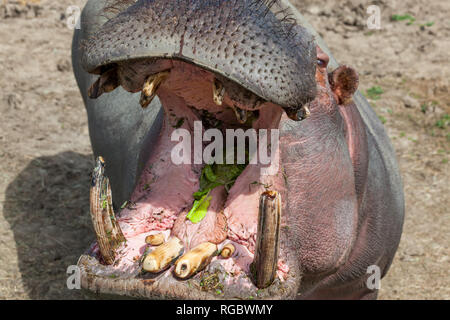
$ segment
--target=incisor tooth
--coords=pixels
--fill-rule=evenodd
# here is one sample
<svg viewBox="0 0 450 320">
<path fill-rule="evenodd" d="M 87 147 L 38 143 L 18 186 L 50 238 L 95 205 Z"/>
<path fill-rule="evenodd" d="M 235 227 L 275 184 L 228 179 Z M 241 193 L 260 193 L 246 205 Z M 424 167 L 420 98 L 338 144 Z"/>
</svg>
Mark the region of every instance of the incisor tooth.
<svg viewBox="0 0 450 320">
<path fill-rule="evenodd" d="M 147 108 L 154 98 L 157 90 L 163 81 L 166 80 L 169 75 L 169 71 L 165 71 L 149 76 L 145 82 L 143 88 L 141 95 L 140 102 L 142 108 Z"/>
<path fill-rule="evenodd" d="M 229 243 L 228 244 L 224 246 L 221 252 L 221 256 L 226 259 L 230 257 L 234 254 L 235 250 L 235 246 L 233 244 Z"/>
<path fill-rule="evenodd" d="M 213 100 L 216 105 L 221 106 L 223 103 L 225 93 L 225 89 L 223 85 L 219 80 L 215 79 L 213 83 Z"/>
<path fill-rule="evenodd" d="M 212 258 L 217 251 L 217 245 L 209 242 L 205 242 L 197 246 L 185 254 L 176 261 L 174 272 L 178 278 L 185 279 L 193 275 L 197 272 L 201 270 L 205 267 L 210 263 Z"/>
<path fill-rule="evenodd" d="M 161 245 L 151 252 L 144 258 L 143 265 L 143 270 L 153 273 L 157 273 L 162 271 L 169 267 L 171 263 L 183 253 L 184 247 L 182 241 L 176 237 L 172 237 L 165 243 Z"/>
<path fill-rule="evenodd" d="M 254 259 L 251 268 L 255 278 L 255 283 L 258 288 L 267 288 L 274 280 L 278 264 L 279 242 L 281 215 L 281 197 L 279 193 L 275 191 L 266 191 L 260 197 L 258 226 L 257 229 L 257 239 Z"/>
</svg>

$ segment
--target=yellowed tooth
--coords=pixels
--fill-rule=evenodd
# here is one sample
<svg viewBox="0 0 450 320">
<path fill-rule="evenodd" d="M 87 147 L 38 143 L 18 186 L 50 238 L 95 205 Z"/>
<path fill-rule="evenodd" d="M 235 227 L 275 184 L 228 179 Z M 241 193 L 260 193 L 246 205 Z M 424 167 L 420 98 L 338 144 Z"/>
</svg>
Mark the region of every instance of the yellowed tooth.
<svg viewBox="0 0 450 320">
<path fill-rule="evenodd" d="M 112 198 L 111 189 L 108 178 L 104 174 L 105 161 L 102 157 L 98 157 L 93 171 L 90 192 L 90 211 L 99 249 L 105 263 L 109 265 L 114 263 L 115 257 L 115 250 L 122 242 L 126 241 L 124 236 L 118 223 L 115 216 L 112 204 Z"/>
<path fill-rule="evenodd" d="M 255 278 L 255 283 L 258 288 L 267 288 L 274 280 L 277 268 L 279 249 L 280 224 L 281 220 L 281 197 L 279 193 L 275 191 L 266 191 L 260 197 L 258 226 L 257 229 L 257 236 L 254 260 L 251 266 L 252 272 Z"/>
<path fill-rule="evenodd" d="M 228 244 L 224 246 L 221 252 L 221 256 L 226 259 L 230 258 L 234 253 L 235 251 L 235 246 L 233 244 L 229 243 Z"/>
<path fill-rule="evenodd" d="M 167 71 L 165 71 L 149 76 L 145 82 L 143 88 L 141 95 L 140 102 L 140 103 L 143 109 L 147 108 L 154 98 L 157 90 L 163 81 L 166 80 L 170 73 Z"/>
<path fill-rule="evenodd" d="M 213 257 L 217 251 L 217 245 L 209 242 L 205 242 L 197 246 L 185 254 L 176 261 L 174 271 L 176 276 L 182 279 L 185 279 L 193 275 L 197 272 L 200 271 L 210 263 Z"/>
<path fill-rule="evenodd" d="M 311 113 L 308 106 L 304 106 L 302 109 L 302 112 L 300 116 L 303 119 L 301 120 L 306 119 L 311 115 Z"/>
<path fill-rule="evenodd" d="M 157 233 L 159 234 L 150 235 L 146 237 L 145 242 L 153 246 L 159 246 L 163 244 L 165 239 L 163 234 L 161 233 Z"/>
<path fill-rule="evenodd" d="M 100 76 L 95 83 L 94 82 L 88 90 L 88 96 L 92 99 L 96 99 L 104 93 L 108 93 L 116 89 L 120 84 L 119 79 L 117 73 L 117 69 L 111 69 Z"/>
<path fill-rule="evenodd" d="M 216 105 L 221 106 L 223 103 L 225 93 L 225 89 L 223 85 L 219 80 L 215 79 L 213 83 L 213 100 Z"/>
<path fill-rule="evenodd" d="M 176 237 L 172 237 L 165 243 L 161 245 L 151 252 L 144 258 L 143 265 L 143 269 L 148 272 L 157 273 L 162 271 L 169 267 L 171 263 L 183 253 L 184 247 L 182 241 Z"/>
</svg>

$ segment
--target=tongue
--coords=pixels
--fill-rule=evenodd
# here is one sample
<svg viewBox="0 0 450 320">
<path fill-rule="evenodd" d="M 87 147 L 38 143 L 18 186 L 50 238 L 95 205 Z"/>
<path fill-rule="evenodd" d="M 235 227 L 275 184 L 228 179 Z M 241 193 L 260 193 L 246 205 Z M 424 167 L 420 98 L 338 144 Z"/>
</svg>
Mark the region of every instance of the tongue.
<svg viewBox="0 0 450 320">
<path fill-rule="evenodd" d="M 200 223 L 193 223 L 185 217 L 187 216 L 188 210 L 179 215 L 178 219 L 176 221 L 172 230 L 172 234 L 176 236 L 184 242 L 185 246 L 189 249 L 195 247 L 200 244 L 206 242 L 210 242 L 216 244 L 222 243 L 227 238 L 227 222 L 223 210 L 227 195 L 225 188 L 222 185 L 212 190 L 210 194 L 211 200 L 206 216 Z"/>
</svg>

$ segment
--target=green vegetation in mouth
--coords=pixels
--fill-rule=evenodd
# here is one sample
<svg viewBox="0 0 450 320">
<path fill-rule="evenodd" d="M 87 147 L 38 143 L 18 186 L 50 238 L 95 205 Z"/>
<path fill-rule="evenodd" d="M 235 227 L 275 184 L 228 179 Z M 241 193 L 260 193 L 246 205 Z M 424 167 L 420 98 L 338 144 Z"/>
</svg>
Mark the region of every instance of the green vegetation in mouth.
<svg viewBox="0 0 450 320">
<path fill-rule="evenodd" d="M 208 209 L 212 198 L 209 194 L 215 188 L 219 186 L 224 186 L 227 191 L 232 187 L 238 177 L 244 170 L 246 166 L 245 164 L 206 164 L 202 171 L 200 179 L 200 187 L 198 191 L 193 194 L 194 198 L 193 206 L 186 218 L 195 224 L 203 220 L 206 215 Z"/>
<path fill-rule="evenodd" d="M 191 209 L 186 217 L 188 219 L 193 223 L 195 224 L 203 220 L 206 215 L 208 209 L 212 198 L 213 197 L 209 196 L 209 191 L 206 195 L 202 196 L 199 200 L 195 200 L 192 209 Z"/>
</svg>

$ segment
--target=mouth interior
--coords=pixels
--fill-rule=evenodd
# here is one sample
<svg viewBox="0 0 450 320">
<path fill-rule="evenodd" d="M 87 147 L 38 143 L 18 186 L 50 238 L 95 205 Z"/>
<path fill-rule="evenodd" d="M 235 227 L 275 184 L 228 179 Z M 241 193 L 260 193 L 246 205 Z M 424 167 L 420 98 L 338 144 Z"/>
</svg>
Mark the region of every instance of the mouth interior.
<svg viewBox="0 0 450 320">
<path fill-rule="evenodd" d="M 184 253 L 205 242 L 217 244 L 219 253 L 225 245 L 232 243 L 236 250 L 230 258 L 214 257 L 211 264 L 220 265 L 228 275 L 228 285 L 254 286 L 250 279 L 250 265 L 253 261 L 257 236 L 259 202 L 261 195 L 268 190 L 275 190 L 283 195 L 285 191 L 285 182 L 281 163 L 274 174 L 266 175 L 260 170 L 271 165 L 249 164 L 248 156 L 245 164 L 215 164 L 195 163 L 195 149 L 196 121 L 201 121 L 201 130 L 218 129 L 223 135 L 223 146 L 226 146 L 227 129 L 255 130 L 257 134 L 258 150 L 261 134 L 260 129 L 266 129 L 269 144 L 272 130 L 278 128 L 283 111 L 280 106 L 266 101 L 223 77 L 189 63 L 176 60 L 161 59 L 157 60 L 136 61 L 118 66 L 117 73 L 121 85 L 130 92 L 141 92 L 147 76 L 161 72 L 169 72 L 168 77 L 161 82 L 156 91 L 165 113 L 163 126 L 159 139 L 152 147 L 152 152 L 144 168 L 130 200 L 122 206 L 117 219 L 127 241 L 117 249 L 115 263 L 109 267 L 116 273 L 135 275 L 142 273 L 142 256 L 156 248 L 145 243 L 146 236 L 162 233 L 166 241 L 174 235 L 184 243 Z M 179 129 L 187 130 L 191 137 L 191 164 L 175 164 L 172 159 L 172 152 L 181 141 L 171 141 L 172 134 Z M 195 223 L 187 217 L 196 201 L 204 199 L 205 191 L 209 202 L 203 219 Z M 236 170 L 235 174 L 211 187 L 205 188 L 205 184 L 212 182 L 206 178 L 208 169 L 215 176 Z M 280 254 L 277 276 L 282 282 L 287 276 L 288 267 Z M 91 251 L 101 260 L 98 248 L 94 245 Z M 211 143 L 202 142 L 202 151 Z M 171 267 L 163 272 L 168 274 L 173 271 Z M 264 151 L 270 155 L 270 147 Z M 246 142 L 247 157 L 249 148 Z"/>
</svg>

